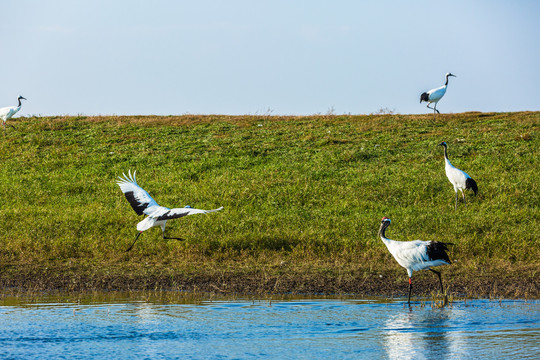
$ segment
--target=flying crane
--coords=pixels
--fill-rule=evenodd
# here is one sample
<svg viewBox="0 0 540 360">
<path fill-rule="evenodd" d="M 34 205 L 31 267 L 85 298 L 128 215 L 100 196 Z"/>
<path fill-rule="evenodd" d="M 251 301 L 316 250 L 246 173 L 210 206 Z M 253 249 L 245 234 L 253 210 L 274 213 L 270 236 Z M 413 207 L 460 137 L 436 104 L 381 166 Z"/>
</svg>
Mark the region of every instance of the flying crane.
<svg viewBox="0 0 540 360">
<path fill-rule="evenodd" d="M 165 237 L 165 227 L 168 220 L 196 214 L 217 212 L 223 209 L 223 207 L 210 210 L 204 210 L 192 208 L 189 206 L 182 208 L 175 208 L 171 209 L 158 205 L 156 201 L 141 187 L 136 183 L 136 171 L 132 175 L 130 170 L 128 175 L 124 174 L 117 183 L 135 212 L 139 215 L 148 215 L 145 219 L 141 221 L 136 225 L 139 232 L 131 246 L 126 251 L 130 251 L 143 231 L 159 226 L 162 230 L 163 239 L 169 239 L 184 240 L 181 238 Z"/>
</svg>

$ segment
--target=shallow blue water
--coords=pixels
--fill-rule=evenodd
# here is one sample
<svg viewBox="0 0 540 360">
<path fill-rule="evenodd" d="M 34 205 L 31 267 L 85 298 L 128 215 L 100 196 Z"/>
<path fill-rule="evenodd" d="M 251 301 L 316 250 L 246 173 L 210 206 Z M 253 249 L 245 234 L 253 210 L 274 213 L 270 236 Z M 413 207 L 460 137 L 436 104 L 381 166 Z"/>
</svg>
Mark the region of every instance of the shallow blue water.
<svg viewBox="0 0 540 360">
<path fill-rule="evenodd" d="M 410 310 L 400 301 L 316 299 L 310 300 L 262 301 L 200 301 L 195 304 L 127 300 L 120 302 L 91 302 L 85 303 L 43 300 L 0 305 L 0 359 L 66 358 L 119 359 L 240 359 L 261 358 L 284 359 L 358 359 L 471 359 L 540 359 L 540 301 L 487 300 L 455 301 L 451 306 L 441 309 L 433 309 L 429 306 L 415 306 Z"/>
</svg>

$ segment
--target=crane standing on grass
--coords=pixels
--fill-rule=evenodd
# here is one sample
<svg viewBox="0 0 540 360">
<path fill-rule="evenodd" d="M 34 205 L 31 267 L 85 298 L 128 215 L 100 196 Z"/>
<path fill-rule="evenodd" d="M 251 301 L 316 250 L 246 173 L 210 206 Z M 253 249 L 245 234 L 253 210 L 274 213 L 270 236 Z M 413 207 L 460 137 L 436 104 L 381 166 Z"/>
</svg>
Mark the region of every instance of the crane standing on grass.
<svg viewBox="0 0 540 360">
<path fill-rule="evenodd" d="M 450 76 L 457 77 L 450 73 L 446 73 L 446 80 L 444 85 L 438 88 L 430 90 L 421 94 L 420 99 L 420 103 L 424 101 L 428 102 L 427 107 L 434 110 L 434 118 L 436 113 L 440 113 L 436 108 L 437 104 L 445 94 L 447 89 L 448 83 L 448 79 Z M 434 102 L 434 107 L 432 108 L 428 105 Z"/>
<path fill-rule="evenodd" d="M 389 251 L 398 263 L 407 270 L 409 281 L 408 303 L 410 307 L 410 300 L 412 288 L 412 277 L 413 271 L 417 271 L 426 269 L 431 271 L 438 275 L 442 294 L 444 294 L 444 290 L 440 272 L 431 269 L 431 267 L 449 264 L 452 264 L 447 253 L 447 247 L 450 243 L 439 242 L 435 241 L 423 241 L 419 240 L 409 241 L 397 241 L 386 238 L 385 233 L 391 221 L 388 217 L 382 217 L 379 233 L 380 237 L 387 247 Z M 447 298 L 445 294 L 445 303 Z"/>
<path fill-rule="evenodd" d="M 20 109 L 22 105 L 21 101 L 22 99 L 27 100 L 27 99 L 22 96 L 18 96 L 17 101 L 18 99 L 18 106 L 5 107 L 1 108 L 0 109 L 0 118 L 1 118 L 3 122 L 4 132 L 6 129 L 6 121 L 12 118 Z M 9 126 L 13 127 L 14 129 L 14 126 L 10 124 Z"/>
<path fill-rule="evenodd" d="M 162 229 L 163 239 L 167 239 L 184 240 L 180 238 L 165 237 L 165 228 L 167 220 L 178 218 L 185 216 L 203 213 L 209 213 L 219 211 L 223 209 L 223 207 L 211 210 L 207 210 L 195 209 L 188 206 L 184 208 L 175 208 L 171 209 L 158 205 L 156 201 L 142 188 L 136 182 L 135 171 L 132 176 L 130 170 L 128 177 L 124 174 L 117 183 L 132 207 L 138 215 L 149 215 L 136 225 L 139 232 L 131 246 L 126 251 L 130 251 L 143 231 L 147 230 L 158 225 Z"/>
<path fill-rule="evenodd" d="M 465 203 L 465 195 L 464 190 L 471 189 L 476 196 L 478 189 L 476 182 L 468 174 L 452 165 L 448 158 L 447 151 L 447 146 L 446 142 L 442 142 L 438 146 L 444 146 L 445 167 L 445 171 L 448 179 L 454 187 L 455 193 L 456 194 L 455 201 L 455 210 L 457 210 L 458 198 L 458 190 L 460 190 L 462 194 L 464 205 Z"/>
</svg>

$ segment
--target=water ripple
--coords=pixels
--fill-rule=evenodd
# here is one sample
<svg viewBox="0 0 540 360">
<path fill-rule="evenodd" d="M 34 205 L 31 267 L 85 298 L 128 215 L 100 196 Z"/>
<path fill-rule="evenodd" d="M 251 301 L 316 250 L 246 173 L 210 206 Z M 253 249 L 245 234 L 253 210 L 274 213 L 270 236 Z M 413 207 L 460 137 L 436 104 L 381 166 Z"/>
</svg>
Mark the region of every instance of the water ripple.
<svg viewBox="0 0 540 360">
<path fill-rule="evenodd" d="M 540 351 L 540 302 L 477 300 L 479 301 L 455 302 L 449 308 L 439 309 L 417 305 L 410 310 L 399 301 L 320 299 L 302 299 L 289 301 L 242 300 L 224 301 L 199 301 L 195 303 L 164 303 L 144 301 L 129 301 L 112 303 L 46 302 L 0 306 L 0 358 L 57 358 L 59 354 L 69 354 L 70 358 L 118 359 L 183 358 L 243 359 L 248 358 L 356 358 L 360 357 L 400 359 L 405 358 L 443 358 L 456 359 L 476 357 L 485 358 L 536 358 Z"/>
</svg>

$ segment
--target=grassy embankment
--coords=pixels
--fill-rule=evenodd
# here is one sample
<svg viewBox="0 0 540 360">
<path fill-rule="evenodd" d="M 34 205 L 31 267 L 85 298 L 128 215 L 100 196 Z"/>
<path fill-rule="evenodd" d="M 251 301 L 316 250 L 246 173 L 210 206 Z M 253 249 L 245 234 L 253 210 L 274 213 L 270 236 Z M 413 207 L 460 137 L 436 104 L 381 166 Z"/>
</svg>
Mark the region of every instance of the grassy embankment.
<svg viewBox="0 0 540 360">
<path fill-rule="evenodd" d="M 179 289 L 197 291 L 263 293 L 352 293 L 362 295 L 401 295 L 407 293 L 407 273 L 391 257 L 376 234 L 383 215 L 393 219 L 387 235 L 396 240 L 435 240 L 452 242 L 451 255 L 455 264 L 441 268 L 445 284 L 453 295 L 538 297 L 540 285 L 539 112 L 519 113 L 470 113 L 438 116 L 434 122 L 432 115 L 408 115 L 277 117 L 251 116 L 110 117 L 63 117 L 19 118 L 0 140 L 0 285 L 3 289 L 36 290 L 60 289 L 69 291 L 92 290 Z M 221 213 L 188 217 L 168 222 L 168 235 L 187 238 L 184 242 L 162 240 L 158 227 L 144 233 L 130 253 L 124 252 L 136 235 L 137 217 L 116 185 L 115 178 L 130 169 L 138 171 L 138 182 L 162 205 L 172 207 L 188 205 L 200 208 L 226 207 Z M 435 145 L 447 140 L 451 162 L 474 177 L 480 189 L 477 198 L 468 194 L 468 204 L 454 211 L 454 192 L 444 173 L 443 149 Z M 435 275 L 425 271 L 414 274 L 415 294 L 438 289 Z"/>
</svg>

